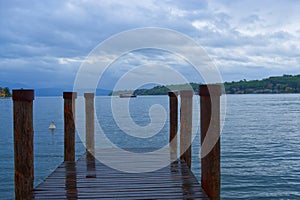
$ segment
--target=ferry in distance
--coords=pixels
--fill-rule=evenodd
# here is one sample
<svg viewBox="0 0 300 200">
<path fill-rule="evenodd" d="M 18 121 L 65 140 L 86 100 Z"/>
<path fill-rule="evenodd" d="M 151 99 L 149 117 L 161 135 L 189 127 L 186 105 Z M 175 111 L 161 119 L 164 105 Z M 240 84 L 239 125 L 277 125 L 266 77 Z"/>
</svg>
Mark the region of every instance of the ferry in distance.
<svg viewBox="0 0 300 200">
<path fill-rule="evenodd" d="M 133 98 L 137 97 L 135 94 L 131 93 L 120 93 L 119 96 L 121 98 Z"/>
</svg>

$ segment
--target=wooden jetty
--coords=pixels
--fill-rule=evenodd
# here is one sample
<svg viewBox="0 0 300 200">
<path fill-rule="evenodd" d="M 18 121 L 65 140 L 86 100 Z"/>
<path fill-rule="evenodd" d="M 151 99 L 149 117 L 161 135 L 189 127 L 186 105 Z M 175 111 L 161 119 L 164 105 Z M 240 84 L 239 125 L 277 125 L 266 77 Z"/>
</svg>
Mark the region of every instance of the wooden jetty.
<svg viewBox="0 0 300 200">
<path fill-rule="evenodd" d="M 119 171 L 111 168 L 103 164 L 97 160 L 89 159 L 87 155 L 83 155 L 77 162 L 64 162 L 43 182 L 34 189 L 34 198 L 37 199 L 209 199 L 201 187 L 199 183 L 188 167 L 185 162 L 180 160 L 173 162 L 168 166 L 153 172 L 143 173 L 128 173 Z M 89 164 L 93 168 L 88 168 Z"/>
<path fill-rule="evenodd" d="M 201 107 L 201 145 L 213 145 L 209 152 L 203 151 L 201 159 L 201 185 L 197 180 L 190 169 L 191 165 L 191 125 L 192 91 L 181 91 L 180 114 L 180 155 L 178 159 L 177 152 L 178 107 L 177 92 L 170 92 L 170 142 L 168 154 L 170 160 L 169 165 L 151 172 L 135 173 L 123 172 L 112 168 L 102 163 L 93 156 L 97 154 L 110 156 L 112 160 L 120 166 L 128 164 L 127 162 L 140 162 L 129 159 L 118 159 L 119 155 L 108 149 L 94 149 L 94 128 L 92 127 L 94 120 L 93 114 L 94 110 L 94 93 L 85 93 L 86 103 L 86 113 L 87 149 L 86 153 L 74 162 L 75 148 L 75 137 L 74 102 L 78 94 L 71 92 L 64 92 L 64 113 L 65 135 L 64 162 L 47 178 L 35 188 L 33 188 L 33 137 L 32 114 L 32 105 L 34 98 L 34 90 L 13 90 L 14 112 L 15 165 L 15 199 L 22 199 L 216 199 L 220 199 L 220 121 L 219 116 L 221 88 L 219 85 L 200 85 Z M 152 149 L 134 149 L 134 152 L 148 152 Z M 214 141 L 208 143 L 204 140 L 208 137 Z M 162 162 L 157 159 L 157 163 Z"/>
</svg>

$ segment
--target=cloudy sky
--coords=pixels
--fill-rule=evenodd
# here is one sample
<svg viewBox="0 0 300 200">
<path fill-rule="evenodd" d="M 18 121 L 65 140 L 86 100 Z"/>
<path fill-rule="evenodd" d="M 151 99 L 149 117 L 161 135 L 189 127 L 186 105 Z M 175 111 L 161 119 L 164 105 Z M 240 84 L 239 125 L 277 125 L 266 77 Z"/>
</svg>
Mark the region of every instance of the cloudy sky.
<svg viewBox="0 0 300 200">
<path fill-rule="evenodd" d="M 72 87 L 78 70 L 83 61 L 97 45 L 112 36 L 126 30 L 147 27 L 158 27 L 172 29 L 190 37 L 203 47 L 216 65 L 225 81 L 259 79 L 271 76 L 286 74 L 300 74 L 300 2 L 295 0 L 276 0 L 271 1 L 259 0 L 225 0 L 221 1 L 187 0 L 101 0 L 30 0 L 26 1 L 0 0 L 0 85 L 15 83 L 33 88 L 54 87 Z M 139 63 L 139 59 L 148 59 L 138 53 L 128 54 L 132 64 Z M 111 90 L 109 80 L 114 80 L 113 74 L 108 70 L 106 74 L 107 84 L 102 86 Z M 156 60 L 161 63 L 175 59 L 171 56 L 166 54 L 163 62 L 161 56 Z M 187 65 L 182 61 L 178 61 L 178 65 Z M 152 59 L 157 58 L 157 52 L 154 52 Z M 185 76 L 189 76 L 187 69 Z M 147 57 L 150 52 L 145 52 Z M 122 65 L 118 65 L 121 71 Z M 192 77 L 190 81 L 196 81 Z"/>
</svg>

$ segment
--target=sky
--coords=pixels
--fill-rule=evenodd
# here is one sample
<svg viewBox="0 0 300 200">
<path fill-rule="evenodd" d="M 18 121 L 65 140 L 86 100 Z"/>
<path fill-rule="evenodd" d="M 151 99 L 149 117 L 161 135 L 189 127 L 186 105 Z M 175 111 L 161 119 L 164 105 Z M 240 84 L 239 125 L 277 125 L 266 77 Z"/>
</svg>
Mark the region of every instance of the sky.
<svg viewBox="0 0 300 200">
<path fill-rule="evenodd" d="M 219 70 L 224 81 L 251 80 L 286 74 L 300 74 L 300 2 L 296 0 L 225 0 L 221 1 L 189 0 L 98 0 L 30 0 L 26 1 L 0 0 L 0 84 L 4 85 L 22 86 L 32 88 L 42 88 L 55 87 L 72 88 L 79 68 L 92 50 L 104 41 L 116 34 L 136 28 L 153 27 L 165 28 L 177 31 L 191 38 L 206 51 Z M 195 77 L 193 72 L 185 61 L 163 51 L 160 55 L 156 52 L 147 51 L 143 53 L 135 51 L 128 53 L 127 65 L 132 65 L 150 60 L 159 64 L 173 63 L 177 60 L 178 66 L 184 66 L 184 74 L 189 81 L 198 82 L 199 77 Z M 111 89 L 121 75 L 116 75 L 116 71 L 121 72 L 125 69 L 120 63 L 123 57 L 114 63 L 120 64 L 113 66 L 106 72 L 102 87 L 106 89 Z M 131 79 L 125 87 L 129 87 Z M 151 70 L 157 70 L 156 66 Z M 154 75 L 160 76 L 160 72 Z M 166 76 L 162 72 L 161 76 Z"/>
</svg>

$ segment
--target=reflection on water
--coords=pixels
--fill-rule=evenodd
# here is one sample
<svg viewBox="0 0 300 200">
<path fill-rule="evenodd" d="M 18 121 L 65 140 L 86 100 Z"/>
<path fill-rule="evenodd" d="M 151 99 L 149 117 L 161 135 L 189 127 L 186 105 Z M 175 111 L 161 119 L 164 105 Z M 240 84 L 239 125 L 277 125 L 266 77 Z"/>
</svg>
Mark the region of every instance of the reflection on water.
<svg viewBox="0 0 300 200">
<path fill-rule="evenodd" d="M 86 163 L 87 173 L 86 178 L 96 178 L 96 167 L 95 158 L 91 153 L 87 152 L 86 155 Z"/>
<path fill-rule="evenodd" d="M 77 199 L 78 197 L 77 185 L 76 168 L 74 162 L 68 162 L 65 167 L 65 187 L 67 199 Z"/>
<path fill-rule="evenodd" d="M 224 128 L 221 138 L 221 191 L 222 199 L 255 199 L 259 198 L 280 199 L 300 199 L 300 193 L 300 98 L 300 94 L 284 94 L 280 95 L 227 95 L 227 114 Z M 34 101 L 34 124 L 35 180 L 35 186 L 51 173 L 63 160 L 63 99 L 58 97 L 48 98 L 37 97 Z M 12 105 L 11 99 L 0 99 L 0 151 L 1 155 L 0 170 L 0 199 L 13 199 L 13 179 L 14 175 L 13 164 Z M 110 113 L 110 102 L 108 97 L 97 97 L 95 103 L 98 120 L 101 120 L 101 126 L 107 132 L 107 136 L 112 142 L 120 147 L 153 147 L 160 148 L 168 144 L 168 124 L 162 125 L 163 129 L 156 135 L 145 140 L 129 136 L 119 130 Z M 138 97 L 130 102 L 130 113 L 135 123 L 141 126 L 145 126 L 150 123 L 149 112 L 151 105 L 158 103 L 168 109 L 168 96 L 162 96 L 150 97 Z M 198 134 L 193 142 L 192 155 L 192 169 L 199 181 L 200 174 L 199 153 L 200 138 Z M 76 150 L 77 158 L 86 151 L 77 135 Z M 93 176 L 93 162 L 88 162 L 86 166 L 91 177 Z M 52 134 L 48 128 L 51 121 L 55 121 L 56 129 Z M 76 195 L 75 188 L 69 188 L 70 196 Z M 75 181 L 74 175 L 67 179 Z M 197 100 L 199 97 L 194 96 Z"/>
</svg>

